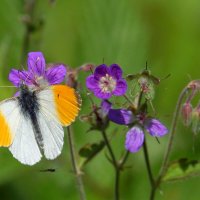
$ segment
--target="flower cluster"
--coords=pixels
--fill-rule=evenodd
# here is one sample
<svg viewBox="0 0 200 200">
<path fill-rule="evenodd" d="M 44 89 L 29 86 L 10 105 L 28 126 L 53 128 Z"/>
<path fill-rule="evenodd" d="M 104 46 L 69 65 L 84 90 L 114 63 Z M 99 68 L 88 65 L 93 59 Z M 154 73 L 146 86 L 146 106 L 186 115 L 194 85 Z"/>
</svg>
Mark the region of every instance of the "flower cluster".
<svg viewBox="0 0 200 200">
<path fill-rule="evenodd" d="M 168 130 L 159 120 L 149 117 L 144 113 L 140 113 L 136 115 L 130 110 L 122 109 L 110 109 L 109 113 L 108 114 L 110 120 L 118 124 L 124 125 L 128 125 L 131 127 L 130 128 L 126 135 L 126 140 L 125 145 L 127 150 L 131 152 L 136 152 L 140 149 L 143 144 L 144 140 L 144 130 L 146 130 L 151 136 L 156 137 L 161 137 L 167 134 Z"/>
<path fill-rule="evenodd" d="M 122 77 L 122 69 L 118 65 L 114 64 L 108 67 L 104 64 L 97 67 L 92 75 L 88 76 L 86 83 L 88 89 L 93 92 L 95 96 L 102 99 L 101 110 L 108 119 L 113 122 L 120 125 L 125 125 L 130 128 L 126 135 L 125 147 L 129 151 L 133 153 L 139 150 L 143 144 L 145 138 L 144 134 L 145 130 L 152 136 L 157 137 L 161 137 L 167 134 L 168 130 L 159 120 L 148 116 L 144 111 L 140 110 L 136 112 L 130 109 L 123 108 L 117 109 L 113 109 L 111 103 L 107 99 L 113 95 L 120 96 L 125 94 L 127 90 L 127 85 L 126 81 Z M 142 93 L 144 91 L 144 84 L 140 84 Z M 142 74 L 142 78 L 145 76 Z M 144 80 L 148 81 L 147 78 Z M 145 74 L 146 77 L 148 76 Z"/>
</svg>

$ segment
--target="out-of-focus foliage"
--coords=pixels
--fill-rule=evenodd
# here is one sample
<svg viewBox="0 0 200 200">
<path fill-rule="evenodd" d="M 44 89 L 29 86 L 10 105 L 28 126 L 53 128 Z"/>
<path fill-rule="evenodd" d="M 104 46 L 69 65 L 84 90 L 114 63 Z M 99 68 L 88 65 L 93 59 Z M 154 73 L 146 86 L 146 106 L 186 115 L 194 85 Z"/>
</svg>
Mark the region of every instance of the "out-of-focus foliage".
<svg viewBox="0 0 200 200">
<path fill-rule="evenodd" d="M 184 158 L 170 164 L 170 165 L 167 171 L 167 172 L 163 178 L 163 181 L 168 181 L 166 182 L 174 181 L 178 181 L 190 178 L 195 176 L 199 176 L 200 174 L 200 163 L 196 160 L 192 160 L 184 159 Z"/>
<path fill-rule="evenodd" d="M 157 86 L 153 103 L 159 118 L 169 127 L 176 101 L 180 91 L 189 80 L 200 78 L 200 56 L 200 2 L 196 0 L 189 1 L 185 0 L 164 1 L 154 0 L 150 1 L 112 0 L 103 0 L 99 1 L 89 0 L 78 0 L 56 1 L 51 5 L 48 0 L 37 0 L 33 15 L 35 21 L 41 21 L 39 29 L 32 34 L 30 38 L 29 51 L 42 51 L 48 62 L 61 62 L 73 67 L 76 67 L 88 62 L 96 64 L 107 63 L 105 64 L 118 63 L 123 69 L 125 74 L 132 74 L 141 72 L 144 68 L 147 60 L 152 74 L 161 78 L 171 74 L 169 78 L 163 81 Z M 70 199 L 74 200 L 78 198 L 74 177 L 71 171 L 67 138 L 65 138 L 65 144 L 61 156 L 52 162 L 44 159 L 38 164 L 32 167 L 22 165 L 12 157 L 11 153 L 5 148 L 0 148 L 0 189 L 1 199 L 31 200 L 40 199 Z M 22 61 L 22 48 L 26 30 L 23 21 L 25 0 L 2 0 L 0 7 L 0 85 L 10 85 L 7 79 L 9 71 L 12 67 L 27 68 Z M 105 151 L 103 151 L 86 166 L 83 178 L 88 199 L 93 200 L 112 199 L 114 174 L 112 167 L 105 157 Z M 120 190 L 122 199 L 147 199 L 150 188 L 142 151 L 130 156 L 127 169 L 122 173 Z M 183 127 L 181 123 L 177 130 L 172 158 L 176 159 L 183 157 L 198 160 L 200 156 L 200 138 L 198 134 L 194 139 L 190 130 Z M 174 199 L 178 200 L 191 199 L 199 199 L 200 193 L 198 187 L 200 179 L 196 178 L 181 183 L 167 184 L 162 185 L 162 195 L 157 194 L 156 199 Z M 77 152 L 84 144 L 100 141 L 101 135 L 97 132 L 86 133 L 89 127 L 77 120 L 74 125 L 74 137 L 76 142 Z M 151 162 L 154 174 L 158 172 L 168 137 L 163 138 L 160 145 L 152 138 L 147 136 Z M 123 152 L 126 128 L 119 128 L 115 134 L 112 144 L 119 157 Z M 83 72 L 78 76 L 82 87 L 81 94 L 83 99 L 82 114 L 89 112 L 90 106 L 84 85 L 84 80 L 87 74 Z M 2 100 L 14 94 L 14 89 L 1 88 L 0 96 Z M 48 168 L 56 168 L 54 173 L 40 171 Z M 112 125 L 108 134 L 112 134 L 115 129 Z"/>
</svg>

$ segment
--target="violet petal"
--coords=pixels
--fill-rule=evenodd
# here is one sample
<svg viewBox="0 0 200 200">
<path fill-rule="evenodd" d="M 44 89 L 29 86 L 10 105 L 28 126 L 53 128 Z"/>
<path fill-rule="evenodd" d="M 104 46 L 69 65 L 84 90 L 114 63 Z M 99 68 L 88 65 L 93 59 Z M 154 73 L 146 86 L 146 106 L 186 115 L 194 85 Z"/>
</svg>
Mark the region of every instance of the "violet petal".
<svg viewBox="0 0 200 200">
<path fill-rule="evenodd" d="M 22 84 L 24 81 L 24 84 L 29 85 L 33 84 L 32 78 L 32 74 L 31 74 L 27 71 L 22 71 L 14 69 L 11 69 L 10 73 L 9 74 L 9 80 L 17 87 L 19 87 L 21 83 Z"/>
<path fill-rule="evenodd" d="M 59 83 L 63 82 L 64 79 L 66 74 L 66 69 L 64 65 L 59 65 L 57 66 L 51 67 L 47 69 L 46 74 L 46 78 L 49 84 L 51 85 L 55 84 L 59 84 Z"/>
<path fill-rule="evenodd" d="M 86 85 L 89 90 L 93 91 L 94 90 L 92 89 L 99 88 L 98 85 L 98 81 L 99 80 L 95 79 L 94 75 L 91 75 L 87 77 L 86 81 Z"/>
<path fill-rule="evenodd" d="M 143 130 L 139 127 L 137 126 L 135 126 L 129 130 L 126 135 L 126 137 L 125 146 L 127 150 L 133 153 L 137 152 L 141 147 L 143 145 L 144 139 L 144 134 Z"/>
<path fill-rule="evenodd" d="M 106 116 L 111 108 L 112 107 L 112 103 L 106 100 L 103 100 L 101 103 L 101 108 L 103 116 Z"/>
<path fill-rule="evenodd" d="M 129 110 L 123 109 L 110 109 L 108 116 L 110 120 L 118 124 L 123 125 L 127 125 L 133 123 L 134 119 L 133 113 Z"/>
<path fill-rule="evenodd" d="M 28 71 L 30 72 L 34 75 L 40 76 L 44 76 L 45 74 L 45 60 L 43 55 L 42 52 L 31 52 L 29 53 L 28 54 L 28 61 L 27 59 Z"/>
<path fill-rule="evenodd" d="M 102 92 L 100 88 L 94 88 L 93 90 L 94 94 L 97 98 L 104 99 L 109 99 L 112 95 L 112 93 L 108 92 Z"/>
<path fill-rule="evenodd" d="M 153 136 L 157 137 L 161 137 L 168 133 L 168 130 L 159 120 L 150 118 L 146 120 L 144 124 L 145 127 L 149 133 Z"/>
<path fill-rule="evenodd" d="M 101 65 L 100 65 L 97 67 L 96 68 L 94 74 L 94 76 L 98 81 L 101 77 L 106 76 L 106 74 L 110 74 L 110 71 L 108 67 L 106 66 L 108 65 L 103 64 Z"/>
<path fill-rule="evenodd" d="M 126 93 L 127 89 L 127 84 L 125 80 L 123 79 L 121 79 L 117 81 L 116 87 L 114 91 L 113 92 L 114 95 L 119 96 L 124 95 Z"/>
<path fill-rule="evenodd" d="M 122 69 L 116 64 L 112 64 L 110 67 L 110 75 L 116 79 L 121 79 L 122 77 Z"/>
</svg>

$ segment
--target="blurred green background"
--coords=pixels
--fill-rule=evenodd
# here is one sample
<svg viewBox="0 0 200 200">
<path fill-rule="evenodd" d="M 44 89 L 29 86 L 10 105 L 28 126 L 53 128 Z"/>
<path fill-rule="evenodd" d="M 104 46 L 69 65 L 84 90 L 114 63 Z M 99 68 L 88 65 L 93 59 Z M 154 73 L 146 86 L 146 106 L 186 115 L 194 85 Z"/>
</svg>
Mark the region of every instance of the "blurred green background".
<svg viewBox="0 0 200 200">
<path fill-rule="evenodd" d="M 200 2 L 196 0 L 171 0 L 167 1 L 161 0 L 144 0 L 140 1 L 124 0 L 59 0 L 55 1 L 41 0 L 35 1 L 36 4 L 32 14 L 33 21 L 38 28 L 30 35 L 29 42 L 24 46 L 26 32 L 25 21 L 29 20 L 29 15 L 25 6 L 29 1 L 15 0 L 1 0 L 0 13 L 0 85 L 11 85 L 7 79 L 11 67 L 25 68 L 23 48 L 29 51 L 43 51 L 47 62 L 61 62 L 75 68 L 85 63 L 101 64 L 103 60 L 107 64 L 117 63 L 123 68 L 125 75 L 129 73 L 138 73 L 143 69 L 147 60 L 150 69 L 155 76 L 162 77 L 171 74 L 170 78 L 163 80 L 157 88 L 156 98 L 153 103 L 160 119 L 169 127 L 178 96 L 182 88 L 192 79 L 198 79 L 200 75 Z M 65 136 L 65 143 L 61 157 L 49 162 L 44 159 L 38 164 L 31 167 L 22 165 L 12 157 L 11 153 L 5 148 L 0 148 L 0 199 L 30 200 L 41 199 L 75 200 L 79 198 L 74 177 L 72 173 L 67 140 Z M 114 174 L 112 167 L 105 157 L 105 151 L 103 151 L 85 167 L 83 179 L 88 200 L 112 199 L 113 194 Z M 125 200 L 134 199 L 148 199 L 150 187 L 142 151 L 131 155 L 127 164 L 129 168 L 122 173 L 120 189 L 121 199 Z M 163 184 L 155 199 L 170 199 L 183 200 L 190 199 L 194 200 L 199 199 L 200 193 L 199 187 L 200 183 L 199 177 L 187 181 L 170 184 Z M 200 159 L 200 137 L 193 138 L 191 131 L 183 127 L 181 121 L 180 122 L 174 144 L 172 159 L 183 157 L 194 159 Z M 85 133 L 89 126 L 77 120 L 73 126 L 77 152 L 84 144 L 98 141 L 102 136 L 97 132 Z M 151 162 L 154 174 L 158 173 L 168 136 L 161 139 L 159 145 L 154 138 L 147 136 Z M 115 152 L 120 156 L 124 150 L 125 128 L 120 128 L 117 132 L 116 136 L 112 143 Z M 83 86 L 82 94 L 83 102 L 81 114 L 89 112 L 90 106 L 84 85 L 84 80 L 87 74 L 82 72 L 79 79 Z M 13 95 L 14 89 L 1 88 L 0 96 L 2 100 Z M 56 173 L 44 173 L 39 170 L 55 167 Z M 114 125 L 109 130 L 113 133 Z"/>
</svg>

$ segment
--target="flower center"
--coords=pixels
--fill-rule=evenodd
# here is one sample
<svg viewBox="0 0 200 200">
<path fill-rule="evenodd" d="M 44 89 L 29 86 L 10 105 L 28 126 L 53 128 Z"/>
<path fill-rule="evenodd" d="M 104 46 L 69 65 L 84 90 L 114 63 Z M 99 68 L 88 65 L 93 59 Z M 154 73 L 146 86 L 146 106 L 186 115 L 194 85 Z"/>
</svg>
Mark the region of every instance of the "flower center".
<svg viewBox="0 0 200 200">
<path fill-rule="evenodd" d="M 111 76 L 107 74 L 106 75 L 106 76 L 100 78 L 99 85 L 100 88 L 102 92 L 107 93 L 113 92 L 115 90 L 116 86 L 116 80 Z"/>
<path fill-rule="evenodd" d="M 143 125 L 145 120 L 146 120 L 146 114 L 142 113 L 141 113 L 137 115 L 138 122 L 142 125 Z"/>
</svg>

